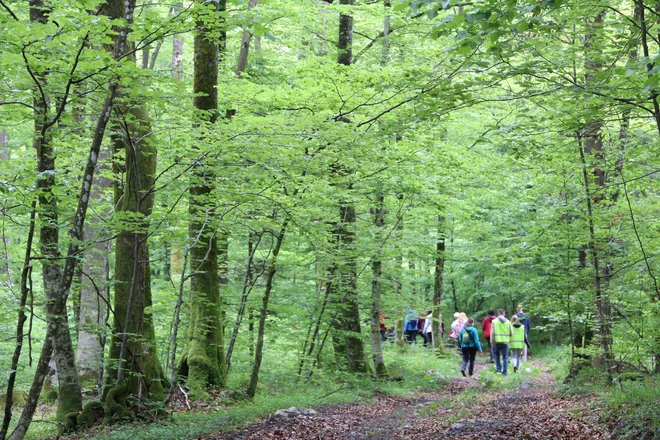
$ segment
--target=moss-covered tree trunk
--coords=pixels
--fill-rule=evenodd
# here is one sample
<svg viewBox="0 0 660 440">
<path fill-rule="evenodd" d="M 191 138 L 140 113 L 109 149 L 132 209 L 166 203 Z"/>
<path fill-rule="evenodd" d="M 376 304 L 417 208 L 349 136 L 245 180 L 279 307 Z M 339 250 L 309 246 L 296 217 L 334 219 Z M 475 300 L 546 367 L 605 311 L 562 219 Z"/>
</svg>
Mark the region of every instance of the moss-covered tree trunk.
<svg viewBox="0 0 660 440">
<path fill-rule="evenodd" d="M 207 157 L 197 157 L 193 166 L 189 194 L 189 205 L 190 221 L 189 225 L 191 281 L 191 314 L 187 341 L 179 365 L 179 373 L 187 377 L 187 384 L 193 398 L 203 397 L 205 388 L 211 385 L 224 387 L 226 383 L 226 372 L 223 328 L 220 321 L 221 315 L 219 281 L 217 224 L 215 216 L 214 183 L 214 173 Z M 225 6 L 200 0 L 200 13 L 194 39 L 194 107 L 198 110 L 199 126 L 203 128 L 215 123 L 218 116 L 218 95 L 217 91 L 219 50 L 217 34 L 224 24 L 218 13 Z M 201 149 L 196 148 L 197 155 L 205 156 Z"/>
<path fill-rule="evenodd" d="M 122 221 L 122 228 L 116 240 L 115 258 L 113 335 L 109 351 L 108 386 L 104 392 L 104 397 L 109 405 L 112 416 L 127 416 L 124 398 L 130 394 L 158 402 L 164 398 L 164 373 L 157 353 L 152 316 L 150 312 L 152 306 L 148 241 L 149 216 L 152 212 L 154 199 L 153 188 L 156 169 L 156 146 L 150 137 L 151 129 L 148 112 L 141 104 L 124 103 L 121 107 L 122 121 L 121 125 L 126 130 L 121 137 L 115 135 L 115 141 L 122 141 L 125 157 L 125 175 L 123 193 L 118 201 L 118 216 Z M 122 398 L 115 398 L 119 393 Z"/>
<path fill-rule="evenodd" d="M 123 166 L 116 168 L 124 171 L 123 185 L 115 186 L 115 197 L 116 215 L 121 224 L 115 247 L 115 257 L 113 333 L 110 346 L 106 385 L 103 396 L 107 417 L 117 420 L 133 416 L 127 408 L 127 397 L 131 395 L 147 400 L 162 401 L 165 395 L 165 376 L 157 353 L 151 309 L 152 305 L 148 240 L 149 234 L 149 219 L 152 213 L 154 201 L 153 189 L 157 162 L 157 147 L 151 136 L 152 131 L 149 115 L 143 102 L 130 101 L 124 92 L 117 107 L 115 129 L 112 137 L 114 152 L 124 152 Z M 109 0 L 103 6 L 100 12 L 114 19 L 126 18 L 131 23 L 134 1 Z M 133 43 L 127 43 L 126 52 L 133 53 Z M 136 62 L 133 54 L 126 58 L 129 62 Z M 126 31 L 118 33 L 119 37 L 125 36 Z"/>
</svg>

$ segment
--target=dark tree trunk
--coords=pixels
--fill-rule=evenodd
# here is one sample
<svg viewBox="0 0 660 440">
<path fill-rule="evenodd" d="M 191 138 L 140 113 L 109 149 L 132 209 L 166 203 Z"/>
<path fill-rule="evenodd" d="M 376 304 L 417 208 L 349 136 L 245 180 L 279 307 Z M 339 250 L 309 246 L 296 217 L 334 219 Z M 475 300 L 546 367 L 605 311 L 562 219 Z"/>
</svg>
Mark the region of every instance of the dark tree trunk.
<svg viewBox="0 0 660 440">
<path fill-rule="evenodd" d="M 608 370 L 613 357 L 612 350 L 612 321 L 610 301 L 607 291 L 607 285 L 611 270 L 611 266 L 607 260 L 607 252 L 602 250 L 596 238 L 594 219 L 594 206 L 599 204 L 605 198 L 605 191 L 599 191 L 596 196 L 591 190 L 591 182 L 587 170 L 586 155 L 590 155 L 590 161 L 596 165 L 592 168 L 593 183 L 600 188 L 604 188 L 606 184 L 605 159 L 605 154 L 602 136 L 602 122 L 598 118 L 588 123 L 583 135 L 584 146 L 580 140 L 580 156 L 582 162 L 587 203 L 589 230 L 590 237 L 588 247 L 591 254 L 591 260 L 594 271 L 594 302 L 596 322 L 597 345 L 600 352 L 594 359 L 595 366 L 601 366 Z M 600 41 L 605 11 L 598 11 L 594 17 L 588 20 L 587 26 L 588 32 L 585 36 L 584 48 L 585 52 L 585 83 L 587 88 L 595 86 L 597 73 L 602 69 L 602 51 Z"/>
<path fill-rule="evenodd" d="M 379 189 L 376 195 L 376 205 L 374 208 L 374 225 L 376 229 L 376 246 L 378 246 L 372 264 L 372 281 L 371 304 L 371 317 L 370 321 L 371 333 L 372 356 L 374 364 L 374 368 L 377 376 L 385 376 L 387 373 L 383 357 L 382 351 L 380 329 L 380 317 L 382 313 L 381 299 L 382 287 L 382 252 L 380 247 L 382 244 L 382 231 L 384 224 L 385 209 L 384 208 L 384 195 Z"/>
<path fill-rule="evenodd" d="M 125 174 L 123 194 L 117 204 L 119 216 L 126 215 L 133 220 L 123 225 L 116 242 L 115 255 L 115 288 L 113 334 L 109 355 L 111 362 L 108 372 L 108 386 L 104 392 L 105 399 L 114 390 L 123 396 L 132 395 L 155 401 L 164 399 L 164 373 L 157 353 L 152 315 L 145 312 L 152 307 L 148 239 L 149 218 L 152 212 L 154 200 L 153 189 L 156 170 L 156 145 L 150 137 L 151 131 L 149 116 L 145 108 L 138 103 L 128 103 L 121 106 L 124 119 L 121 125 L 127 129 L 121 139 L 125 155 Z M 125 408 L 115 407 L 113 416 L 121 417 Z M 122 402 L 114 401 L 118 406 L 122 407 Z"/>
<path fill-rule="evenodd" d="M 272 293 L 273 282 L 277 269 L 277 260 L 286 231 L 289 219 L 285 219 L 277 236 L 276 235 L 271 259 L 267 271 L 266 284 L 264 294 L 262 298 L 262 305 L 260 313 L 256 347 L 255 348 L 255 356 L 249 384 L 246 392 L 247 396 L 251 399 L 255 396 L 257 388 L 260 368 L 262 360 L 266 320 L 268 311 L 268 307 L 271 291 Z"/>
<path fill-rule="evenodd" d="M 436 245 L 435 266 L 433 293 L 433 305 L 432 312 L 433 316 L 432 327 L 434 348 L 441 353 L 445 352 L 445 348 L 442 339 L 442 310 L 441 306 L 442 302 L 444 278 L 445 252 L 445 217 L 442 215 L 438 215 L 438 228 Z"/>
<path fill-rule="evenodd" d="M 339 308 L 334 325 L 341 330 L 333 335 L 336 354 L 346 357 L 348 371 L 353 372 L 367 372 L 368 370 L 362 338 L 357 293 L 357 261 L 354 242 L 355 234 L 353 230 L 356 219 L 355 208 L 350 202 L 340 201 L 339 220 L 335 232 L 335 240 L 337 248 L 337 265 L 338 277 L 337 282 L 332 285 L 337 287 Z M 341 12 L 339 20 L 338 63 L 347 66 L 351 64 L 352 54 L 353 17 Z M 340 0 L 340 5 L 353 5 L 355 0 Z M 348 172 L 339 165 L 337 173 Z M 346 189 L 350 190 L 350 183 Z"/>
<path fill-rule="evenodd" d="M 153 211 L 154 197 L 153 189 L 157 163 L 157 147 L 151 136 L 152 130 L 148 112 L 143 102 L 133 102 L 123 95 L 117 113 L 119 119 L 115 125 L 121 129 L 113 134 L 113 150 L 124 155 L 123 165 L 115 168 L 124 172 L 123 186 L 115 186 L 115 203 L 118 218 L 125 219 L 115 243 L 114 316 L 112 326 L 113 334 L 109 351 L 109 362 L 106 385 L 103 396 L 108 422 L 132 416 L 128 409 L 127 396 L 134 396 L 144 400 L 161 401 L 165 398 L 166 381 L 156 346 L 153 318 L 149 311 L 152 305 L 149 249 L 148 245 L 150 217 Z M 114 19 L 123 18 L 132 19 L 134 3 L 130 1 L 109 0 L 103 6 L 100 12 Z M 129 53 L 133 50 L 133 43 L 127 43 L 126 48 Z M 133 54 L 125 58 L 129 62 L 136 62 Z"/>
</svg>

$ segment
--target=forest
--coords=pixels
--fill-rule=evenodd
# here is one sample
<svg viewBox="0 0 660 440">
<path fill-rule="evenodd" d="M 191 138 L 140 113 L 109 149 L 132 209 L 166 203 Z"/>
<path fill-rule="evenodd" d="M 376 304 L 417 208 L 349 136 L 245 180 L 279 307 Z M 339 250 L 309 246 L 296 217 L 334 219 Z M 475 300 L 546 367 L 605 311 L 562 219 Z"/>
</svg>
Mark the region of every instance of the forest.
<svg viewBox="0 0 660 440">
<path fill-rule="evenodd" d="M 472 438 L 458 415 L 438 421 L 450 395 L 466 400 L 480 393 L 526 391 L 527 381 L 549 383 L 543 411 L 556 404 L 599 414 L 594 433 L 574 426 L 576 438 L 660 438 L 660 264 L 660 180 L 660 2 L 656 0 L 0 0 L 0 404 L 3 416 L 0 440 L 55 438 L 201 438 L 243 428 L 279 409 L 378 401 L 392 408 L 419 392 L 433 392 L 424 413 L 428 438 Z M 515 377 L 495 377 L 488 364 L 471 383 L 460 377 L 460 359 L 447 337 L 456 311 L 474 318 L 477 330 L 489 310 L 504 309 L 510 318 L 519 305 L 530 319 L 530 368 Z M 404 320 L 410 310 L 431 315 L 432 342 L 404 343 Z M 242 438 L 413 438 L 411 433 L 381 437 L 376 433 L 343 437 L 332 434 L 267 434 L 255 427 Z"/>
</svg>

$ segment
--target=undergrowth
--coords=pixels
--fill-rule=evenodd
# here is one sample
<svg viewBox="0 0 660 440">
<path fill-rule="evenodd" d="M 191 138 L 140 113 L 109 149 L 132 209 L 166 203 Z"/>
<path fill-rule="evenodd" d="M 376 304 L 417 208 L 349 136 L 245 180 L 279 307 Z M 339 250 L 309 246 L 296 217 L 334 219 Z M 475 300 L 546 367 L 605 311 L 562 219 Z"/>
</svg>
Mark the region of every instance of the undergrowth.
<svg viewBox="0 0 660 440">
<path fill-rule="evenodd" d="M 238 400 L 231 404 L 225 402 L 209 402 L 207 409 L 184 413 L 174 413 L 169 419 L 148 423 L 137 423 L 95 429 L 68 438 L 73 439 L 124 440 L 167 440 L 195 438 L 236 429 L 272 414 L 277 410 L 294 406 L 301 409 L 352 402 L 369 403 L 377 393 L 404 396 L 437 389 L 450 381 L 452 376 L 459 376 L 458 357 L 453 354 L 440 358 L 420 345 L 407 346 L 402 349 L 392 345 L 386 345 L 383 350 L 388 371 L 388 378 L 376 379 L 370 376 L 357 376 L 340 371 L 316 370 L 308 382 L 290 374 L 290 367 L 267 370 L 262 374 L 263 386 L 253 401 Z M 229 386 L 240 389 L 240 380 L 236 379 Z"/>
<path fill-rule="evenodd" d="M 626 439 L 660 439 L 660 379 L 657 375 L 634 381 L 618 381 L 604 393 L 600 403 L 603 410 L 603 419 L 613 430 L 613 438 Z"/>
</svg>

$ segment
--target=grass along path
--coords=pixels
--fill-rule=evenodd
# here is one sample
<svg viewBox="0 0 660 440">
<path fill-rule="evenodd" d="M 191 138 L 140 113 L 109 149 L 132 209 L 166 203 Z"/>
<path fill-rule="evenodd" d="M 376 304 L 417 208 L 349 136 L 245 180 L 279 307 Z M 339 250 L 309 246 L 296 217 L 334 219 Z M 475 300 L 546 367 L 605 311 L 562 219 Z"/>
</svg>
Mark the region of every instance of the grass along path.
<svg viewBox="0 0 660 440">
<path fill-rule="evenodd" d="M 606 439 L 607 435 L 590 414 L 584 398 L 562 397 L 555 393 L 556 385 L 545 363 L 531 362 L 524 367 L 522 373 L 512 374 L 505 378 L 495 374 L 491 365 L 479 360 L 474 378 L 455 378 L 433 391 L 421 392 L 412 398 L 379 394 L 376 400 L 365 404 L 337 404 L 318 408 L 316 414 L 294 414 L 270 417 L 245 429 L 206 437 L 205 440 L 309 439 L 438 439 Z"/>
</svg>

